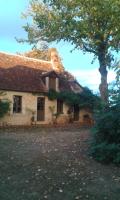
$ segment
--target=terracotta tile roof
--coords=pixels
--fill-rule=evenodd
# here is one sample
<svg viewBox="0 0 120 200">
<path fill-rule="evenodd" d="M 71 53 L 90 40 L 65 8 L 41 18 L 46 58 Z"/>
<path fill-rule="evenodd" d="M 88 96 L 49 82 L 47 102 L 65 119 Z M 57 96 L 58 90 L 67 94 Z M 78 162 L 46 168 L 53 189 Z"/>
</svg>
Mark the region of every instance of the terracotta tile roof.
<svg viewBox="0 0 120 200">
<path fill-rule="evenodd" d="M 52 70 L 53 68 L 51 62 L 47 61 L 40 60 L 36 59 L 30 58 L 23 56 L 13 54 L 3 53 L 5 52 L 0 52 L 0 67 L 4 68 L 8 68 L 18 65 L 24 66 L 28 66 L 30 68 L 39 69 L 43 70 L 44 69 L 46 71 Z"/>
<path fill-rule="evenodd" d="M 40 93 L 41 92 L 47 92 L 47 89 L 42 79 L 44 76 L 48 76 L 52 73 L 54 73 L 59 79 L 59 87 L 60 91 L 70 91 L 77 92 L 81 91 L 82 86 L 80 86 L 77 82 L 76 83 L 74 78 L 70 73 L 65 71 L 61 73 L 55 72 L 53 70 L 51 62 L 39 60 L 22 56 L 9 54 L 0 52 L 0 90 L 20 91 L 23 92 L 32 92 L 32 93 L 36 92 Z"/>
<path fill-rule="evenodd" d="M 82 92 L 83 89 L 82 86 L 80 86 L 76 80 L 71 81 L 71 80 L 64 79 L 64 78 L 65 77 L 59 79 L 59 85 L 60 91 L 68 91 L 76 93 L 78 93 Z"/>
<path fill-rule="evenodd" d="M 22 66 L 17 66 L 5 69 L 4 68 L 0 68 L 0 89 L 3 90 L 19 91 L 24 92 L 46 92 L 47 90 L 44 84 L 41 79 L 41 71 L 39 70 L 34 69 Z"/>
<path fill-rule="evenodd" d="M 41 60 L 30 58 L 28 58 L 24 56 L 17 55 L 0 52 L 0 89 L 7 90 L 19 91 L 24 92 L 44 92 L 47 90 L 45 86 L 40 77 L 42 72 L 40 71 L 48 71 L 52 70 L 52 66 L 51 62 Z"/>
<path fill-rule="evenodd" d="M 77 82 L 72 74 L 67 71 L 62 72 L 64 73 L 59 74 L 60 79 L 59 84 L 59 86 L 61 91 L 69 91 L 77 93 L 80 93 L 83 89 L 83 87 Z"/>
</svg>

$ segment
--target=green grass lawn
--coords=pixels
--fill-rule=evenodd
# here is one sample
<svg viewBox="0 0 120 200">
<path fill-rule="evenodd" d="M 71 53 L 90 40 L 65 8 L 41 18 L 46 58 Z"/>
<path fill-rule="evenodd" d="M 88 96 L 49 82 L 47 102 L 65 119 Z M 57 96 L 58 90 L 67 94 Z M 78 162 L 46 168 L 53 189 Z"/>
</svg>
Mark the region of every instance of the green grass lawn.
<svg viewBox="0 0 120 200">
<path fill-rule="evenodd" d="M 113 200 L 120 200 L 120 170 L 118 167 L 111 165 L 106 166 L 96 162 L 92 158 L 88 156 L 88 143 L 90 136 L 90 132 L 88 129 L 68 128 L 23 128 L 17 129 L 8 129 L 0 130 L 0 200 L 42 200 L 46 199 L 51 200 L 78 200 L 76 199 L 85 200 L 102 200 L 106 199 Z"/>
</svg>

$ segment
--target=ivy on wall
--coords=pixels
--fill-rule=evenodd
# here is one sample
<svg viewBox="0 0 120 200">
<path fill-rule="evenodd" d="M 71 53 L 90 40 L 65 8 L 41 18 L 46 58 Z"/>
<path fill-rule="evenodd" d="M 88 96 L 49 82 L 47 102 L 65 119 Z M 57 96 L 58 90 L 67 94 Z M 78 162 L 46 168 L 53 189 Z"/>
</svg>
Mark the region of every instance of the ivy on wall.
<svg viewBox="0 0 120 200">
<path fill-rule="evenodd" d="M 77 105 L 80 107 L 78 108 L 88 108 L 94 110 L 92 109 L 96 109 L 100 107 L 101 105 L 101 101 L 100 97 L 99 97 L 96 95 L 92 93 L 92 91 L 87 88 L 84 88 L 82 92 L 81 93 L 77 93 L 65 91 L 61 92 L 57 92 L 54 90 L 49 90 L 49 93 L 48 91 L 47 95 L 49 99 L 49 100 L 53 100 L 58 99 L 63 100 L 68 106 L 72 106 Z"/>
</svg>

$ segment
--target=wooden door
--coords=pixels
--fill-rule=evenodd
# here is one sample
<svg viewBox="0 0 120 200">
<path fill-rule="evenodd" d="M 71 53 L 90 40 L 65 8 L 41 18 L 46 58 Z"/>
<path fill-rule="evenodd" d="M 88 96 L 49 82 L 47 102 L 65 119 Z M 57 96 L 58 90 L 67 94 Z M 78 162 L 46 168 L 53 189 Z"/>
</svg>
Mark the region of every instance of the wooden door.
<svg viewBox="0 0 120 200">
<path fill-rule="evenodd" d="M 45 98 L 43 97 L 38 97 L 37 100 L 37 121 L 44 121 L 45 119 Z"/>
<path fill-rule="evenodd" d="M 74 121 L 79 121 L 79 106 L 75 105 L 74 106 Z"/>
</svg>

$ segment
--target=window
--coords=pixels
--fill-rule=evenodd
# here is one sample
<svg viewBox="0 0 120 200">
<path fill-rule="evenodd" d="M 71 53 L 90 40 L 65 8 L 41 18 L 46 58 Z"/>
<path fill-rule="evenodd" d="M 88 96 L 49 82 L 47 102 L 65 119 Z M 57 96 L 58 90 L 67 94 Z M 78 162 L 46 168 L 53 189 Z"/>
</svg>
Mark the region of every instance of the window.
<svg viewBox="0 0 120 200">
<path fill-rule="evenodd" d="M 56 78 L 54 77 L 49 77 L 49 89 L 57 90 L 56 89 Z"/>
<path fill-rule="evenodd" d="M 22 111 L 22 96 L 13 96 L 13 113 L 21 113 Z"/>
<path fill-rule="evenodd" d="M 37 104 L 37 110 L 44 110 L 45 100 L 45 98 L 43 97 L 38 97 Z"/>
<path fill-rule="evenodd" d="M 57 102 L 57 113 L 63 113 L 63 101 L 58 99 Z"/>
</svg>

